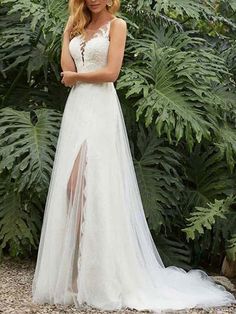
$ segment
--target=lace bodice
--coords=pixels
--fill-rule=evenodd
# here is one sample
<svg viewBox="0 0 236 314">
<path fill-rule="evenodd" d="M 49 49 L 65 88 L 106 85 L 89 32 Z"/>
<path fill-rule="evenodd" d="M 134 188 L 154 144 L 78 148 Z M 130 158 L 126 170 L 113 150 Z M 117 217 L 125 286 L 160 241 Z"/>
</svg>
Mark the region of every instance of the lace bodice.
<svg viewBox="0 0 236 314">
<path fill-rule="evenodd" d="M 100 27 L 89 39 L 85 40 L 82 35 L 78 35 L 72 38 L 69 44 L 69 50 L 75 62 L 76 66 L 78 72 L 86 72 L 95 70 L 102 67 L 106 65 L 109 45 L 109 33 L 111 21 L 115 20 L 112 19 Z"/>
</svg>

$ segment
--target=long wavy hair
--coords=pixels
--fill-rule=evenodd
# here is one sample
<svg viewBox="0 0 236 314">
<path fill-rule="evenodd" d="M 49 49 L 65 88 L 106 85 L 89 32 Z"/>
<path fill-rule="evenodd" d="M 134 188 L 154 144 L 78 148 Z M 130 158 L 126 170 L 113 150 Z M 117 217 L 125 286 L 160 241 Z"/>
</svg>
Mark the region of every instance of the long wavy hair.
<svg viewBox="0 0 236 314">
<path fill-rule="evenodd" d="M 88 9 L 86 5 L 85 0 L 69 0 L 69 12 L 70 16 L 72 16 L 74 23 L 73 21 L 73 26 L 72 30 L 70 34 L 70 38 L 72 38 L 77 35 L 80 34 L 84 35 L 85 29 L 86 26 L 90 23 L 92 18 L 90 10 Z M 107 6 L 107 10 L 112 14 L 116 14 L 120 7 L 120 0 L 113 0 L 112 2 L 112 6 Z"/>
</svg>

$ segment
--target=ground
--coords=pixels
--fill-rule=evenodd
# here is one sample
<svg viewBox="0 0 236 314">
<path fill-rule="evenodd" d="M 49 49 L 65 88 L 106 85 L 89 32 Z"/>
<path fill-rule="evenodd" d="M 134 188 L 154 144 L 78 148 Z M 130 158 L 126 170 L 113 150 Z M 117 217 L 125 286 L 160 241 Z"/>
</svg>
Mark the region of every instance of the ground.
<svg viewBox="0 0 236 314">
<path fill-rule="evenodd" d="M 92 313 L 125 313 L 129 314 L 140 313 L 152 313 L 147 311 L 138 312 L 133 310 L 104 312 L 93 309 L 89 309 L 86 311 L 79 311 L 73 306 L 64 306 L 40 305 L 32 303 L 31 298 L 31 286 L 35 265 L 35 261 L 29 260 L 15 261 L 11 259 L 5 258 L 0 265 L 0 313 L 6 314 L 11 313 L 17 314 L 32 313 L 51 313 L 55 314 Z M 236 314 L 236 305 L 231 307 L 224 307 L 205 310 L 198 309 L 200 310 L 193 309 L 186 311 L 162 312 L 166 314 L 174 313 L 183 314 L 189 313 L 193 314 L 208 313 L 213 313 L 217 314 L 230 313 Z"/>
</svg>

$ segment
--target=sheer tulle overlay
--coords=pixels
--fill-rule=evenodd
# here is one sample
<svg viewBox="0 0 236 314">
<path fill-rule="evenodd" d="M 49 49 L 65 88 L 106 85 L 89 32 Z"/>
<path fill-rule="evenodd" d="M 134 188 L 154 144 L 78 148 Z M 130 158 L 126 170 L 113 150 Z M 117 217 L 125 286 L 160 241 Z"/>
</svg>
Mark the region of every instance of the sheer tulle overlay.
<svg viewBox="0 0 236 314">
<path fill-rule="evenodd" d="M 162 310 L 173 310 L 194 307 L 204 307 L 227 305 L 236 302 L 234 296 L 218 285 L 203 271 L 196 269 L 188 272 L 174 266 L 165 268 L 153 240 L 146 221 L 131 155 L 126 129 L 119 100 L 113 83 L 84 83 L 80 82 L 72 87 L 67 100 L 62 120 L 46 204 L 37 260 L 32 288 L 33 302 L 38 303 L 63 304 L 75 304 L 77 308 L 93 307 L 105 310 L 112 310 L 124 308 L 146 309 L 158 312 Z M 72 39 L 69 46 L 71 54 L 75 61 L 78 71 L 83 72 L 96 70 L 106 64 L 109 45 L 109 30 L 111 22 L 107 22 L 85 43 L 80 35 Z"/>
</svg>

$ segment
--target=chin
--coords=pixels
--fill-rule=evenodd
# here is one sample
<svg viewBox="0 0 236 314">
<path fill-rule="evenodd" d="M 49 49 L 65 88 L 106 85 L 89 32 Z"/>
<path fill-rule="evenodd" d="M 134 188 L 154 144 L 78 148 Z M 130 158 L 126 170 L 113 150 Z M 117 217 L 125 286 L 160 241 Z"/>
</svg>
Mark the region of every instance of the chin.
<svg viewBox="0 0 236 314">
<path fill-rule="evenodd" d="M 98 9 L 91 9 L 89 10 L 93 13 L 98 13 L 102 11 L 100 8 L 96 8 Z"/>
<path fill-rule="evenodd" d="M 99 6 L 95 7 L 91 7 L 89 8 L 91 12 L 96 13 L 98 13 L 102 11 L 102 8 Z"/>
</svg>

